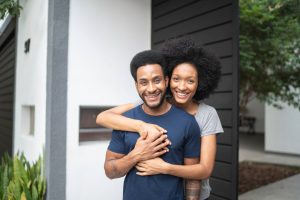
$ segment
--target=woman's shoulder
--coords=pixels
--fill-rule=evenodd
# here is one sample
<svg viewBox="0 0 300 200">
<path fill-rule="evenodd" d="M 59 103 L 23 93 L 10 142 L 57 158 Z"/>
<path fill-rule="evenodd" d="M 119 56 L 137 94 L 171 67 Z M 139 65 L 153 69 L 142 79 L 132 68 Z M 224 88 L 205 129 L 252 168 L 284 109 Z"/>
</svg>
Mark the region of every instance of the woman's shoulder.
<svg viewBox="0 0 300 200">
<path fill-rule="evenodd" d="M 216 113 L 216 109 L 213 107 L 203 102 L 200 102 L 198 107 L 197 114 L 201 114 L 202 112 L 202 114 L 207 113 L 205 114 L 210 113 Z"/>
<path fill-rule="evenodd" d="M 211 134 L 223 132 L 222 126 L 220 121 L 219 117 L 215 108 L 209 105 L 202 102 L 199 105 L 197 114 L 195 116 L 200 128 L 202 132 L 202 136 Z"/>
</svg>

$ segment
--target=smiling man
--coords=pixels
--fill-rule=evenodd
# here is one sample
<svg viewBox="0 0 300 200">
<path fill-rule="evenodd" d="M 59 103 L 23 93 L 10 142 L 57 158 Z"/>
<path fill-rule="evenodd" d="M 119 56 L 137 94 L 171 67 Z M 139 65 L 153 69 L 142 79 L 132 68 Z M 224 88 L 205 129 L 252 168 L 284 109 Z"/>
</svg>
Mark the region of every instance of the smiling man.
<svg viewBox="0 0 300 200">
<path fill-rule="evenodd" d="M 137 133 L 125 131 L 113 131 L 111 140 L 106 154 L 105 169 L 106 175 L 110 178 L 118 178 L 126 175 L 124 183 L 123 199 L 126 200 L 184 200 L 184 188 L 182 179 L 174 176 L 161 174 L 150 176 L 138 176 L 135 166 L 138 162 L 160 156 L 164 161 L 174 164 L 194 164 L 199 162 L 199 134 L 200 130 L 194 117 L 167 102 L 165 98 L 166 91 L 168 84 L 168 78 L 165 73 L 166 65 L 164 58 L 159 52 L 148 50 L 137 54 L 132 60 L 130 66 L 132 75 L 135 81 L 137 91 L 144 103 L 128 111 L 124 115 L 129 118 L 141 120 L 145 122 L 159 125 L 168 131 L 168 138 L 173 142 L 168 151 L 162 150 L 167 144 L 165 134 L 154 141 L 146 138 L 140 138 Z"/>
</svg>

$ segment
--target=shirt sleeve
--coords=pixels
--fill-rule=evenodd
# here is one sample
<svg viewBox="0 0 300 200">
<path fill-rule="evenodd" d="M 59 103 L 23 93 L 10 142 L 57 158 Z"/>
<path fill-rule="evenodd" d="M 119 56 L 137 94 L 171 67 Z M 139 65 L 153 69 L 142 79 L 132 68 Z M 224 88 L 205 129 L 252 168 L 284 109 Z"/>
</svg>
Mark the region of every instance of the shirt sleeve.
<svg viewBox="0 0 300 200">
<path fill-rule="evenodd" d="M 200 129 L 195 119 L 193 118 L 190 125 L 187 130 L 185 141 L 184 150 L 184 157 L 186 158 L 190 158 L 199 157 L 200 155 L 200 144 L 199 135 Z"/>
<path fill-rule="evenodd" d="M 116 130 L 113 130 L 112 135 L 112 137 L 108 147 L 108 151 L 109 150 L 113 152 L 123 154 L 127 154 L 129 153 L 127 147 L 126 149 L 125 139 L 124 141 L 125 136 L 125 132 Z"/>
<path fill-rule="evenodd" d="M 212 107 L 211 108 L 207 113 L 205 113 L 206 116 L 203 121 L 201 136 L 205 136 L 213 134 L 221 133 L 224 132 L 218 115 L 216 110 Z"/>
</svg>

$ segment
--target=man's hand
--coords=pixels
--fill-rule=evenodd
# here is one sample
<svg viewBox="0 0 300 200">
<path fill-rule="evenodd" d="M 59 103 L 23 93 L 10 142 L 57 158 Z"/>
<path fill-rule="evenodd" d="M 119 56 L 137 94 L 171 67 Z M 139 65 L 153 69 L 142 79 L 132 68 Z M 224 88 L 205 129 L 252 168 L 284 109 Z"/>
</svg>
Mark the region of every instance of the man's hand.
<svg viewBox="0 0 300 200">
<path fill-rule="evenodd" d="M 154 138 L 146 137 L 148 138 L 140 137 L 137 141 L 135 147 L 130 154 L 132 154 L 137 158 L 136 161 L 138 162 L 142 161 L 147 160 L 158 157 L 169 151 L 170 150 L 166 147 L 171 143 L 167 140 L 167 135 L 162 135 L 157 138 L 152 137 Z"/>
</svg>

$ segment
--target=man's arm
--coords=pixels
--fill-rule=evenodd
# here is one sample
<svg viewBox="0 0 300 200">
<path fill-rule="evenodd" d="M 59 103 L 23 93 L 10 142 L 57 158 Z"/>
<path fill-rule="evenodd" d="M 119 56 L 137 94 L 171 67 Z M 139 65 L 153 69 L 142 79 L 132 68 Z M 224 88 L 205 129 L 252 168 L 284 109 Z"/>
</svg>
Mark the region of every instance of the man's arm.
<svg viewBox="0 0 300 200">
<path fill-rule="evenodd" d="M 199 200 L 201 187 L 201 181 L 193 179 L 186 179 L 185 182 L 185 199 L 188 200 Z M 198 164 L 199 162 L 199 158 L 185 158 L 184 161 L 184 165 L 191 165 Z"/>
<path fill-rule="evenodd" d="M 106 158 L 104 166 L 106 175 L 108 177 L 111 179 L 117 178 L 125 176 L 128 172 L 137 162 L 137 158 L 131 153 L 130 153 L 127 155 L 117 153 L 107 150 L 106 154 Z"/>
</svg>

